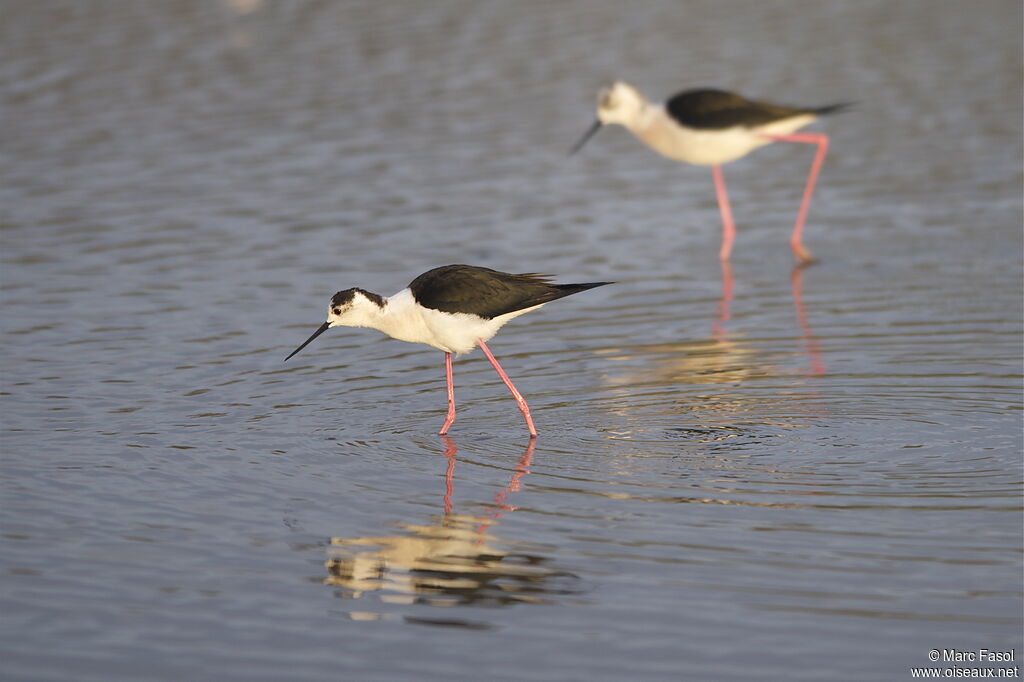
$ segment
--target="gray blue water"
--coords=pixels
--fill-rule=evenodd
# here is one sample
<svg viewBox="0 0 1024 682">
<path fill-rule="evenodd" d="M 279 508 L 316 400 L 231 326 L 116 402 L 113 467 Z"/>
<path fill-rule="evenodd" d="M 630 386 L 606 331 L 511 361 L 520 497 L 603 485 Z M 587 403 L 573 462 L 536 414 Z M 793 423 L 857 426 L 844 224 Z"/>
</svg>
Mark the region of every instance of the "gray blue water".
<svg viewBox="0 0 1024 682">
<path fill-rule="evenodd" d="M 2 506 L 0 677 L 6 680 L 903 680 L 936 649 L 1022 651 L 1022 281 L 1021 4 L 1010 0 L 570 2 L 123 2 L 8 1 L 0 27 L 0 279 Z M 620 128 L 604 130 L 576 157 L 564 154 L 591 121 L 597 88 L 620 77 L 656 98 L 706 84 L 799 105 L 855 100 L 855 109 L 815 124 L 833 140 L 810 212 L 805 241 L 821 262 L 794 272 L 787 241 L 812 149 L 775 144 L 725 168 L 739 232 L 730 272 L 718 266 L 719 216 L 709 171 L 657 158 Z M 286 365 L 281 361 L 321 323 L 329 296 L 352 285 L 390 295 L 428 268 L 453 262 L 556 274 L 560 282 L 616 280 L 513 321 L 489 344 L 532 407 L 540 436 L 532 446 L 514 404 L 480 352 L 455 362 L 459 417 L 447 441 L 435 435 L 445 413 L 443 354 L 361 329 L 332 329 Z"/>
</svg>

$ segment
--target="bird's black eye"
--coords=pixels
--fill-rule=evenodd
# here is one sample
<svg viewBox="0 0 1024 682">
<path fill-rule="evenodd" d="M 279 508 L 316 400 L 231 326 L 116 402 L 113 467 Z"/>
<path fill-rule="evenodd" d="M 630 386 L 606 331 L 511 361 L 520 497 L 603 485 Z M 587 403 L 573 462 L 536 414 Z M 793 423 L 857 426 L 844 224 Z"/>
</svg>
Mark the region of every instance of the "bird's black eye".
<svg viewBox="0 0 1024 682">
<path fill-rule="evenodd" d="M 342 310 L 338 307 L 335 307 L 333 310 L 333 314 L 338 315 L 340 315 L 341 311 Z"/>
</svg>

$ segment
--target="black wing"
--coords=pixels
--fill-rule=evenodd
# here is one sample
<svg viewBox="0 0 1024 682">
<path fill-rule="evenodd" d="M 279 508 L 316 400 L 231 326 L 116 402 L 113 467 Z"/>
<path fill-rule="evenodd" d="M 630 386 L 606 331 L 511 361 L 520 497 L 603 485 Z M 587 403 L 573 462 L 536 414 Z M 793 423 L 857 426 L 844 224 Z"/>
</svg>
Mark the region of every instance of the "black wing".
<svg viewBox="0 0 1024 682">
<path fill-rule="evenodd" d="M 416 301 L 425 307 L 449 313 L 469 313 L 488 319 L 552 301 L 565 296 L 609 283 L 605 282 L 574 284 L 551 284 L 549 276 L 532 273 L 511 274 L 481 267 L 457 264 L 439 267 L 422 274 L 410 283 L 409 287 Z"/>
<path fill-rule="evenodd" d="M 699 89 L 682 92 L 669 99 L 665 104 L 666 110 L 676 121 L 690 128 L 699 129 L 719 130 L 737 126 L 754 127 L 803 114 L 822 114 L 837 110 L 844 105 L 836 105 L 819 109 L 788 107 L 750 100 L 733 93 L 712 89 Z"/>
</svg>

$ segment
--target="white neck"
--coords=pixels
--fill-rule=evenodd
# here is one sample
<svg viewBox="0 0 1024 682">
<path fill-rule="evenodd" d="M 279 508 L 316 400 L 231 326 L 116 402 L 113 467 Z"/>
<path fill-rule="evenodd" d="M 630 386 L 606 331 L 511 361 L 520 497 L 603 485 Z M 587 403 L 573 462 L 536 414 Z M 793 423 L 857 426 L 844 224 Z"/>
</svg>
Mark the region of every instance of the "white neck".
<svg viewBox="0 0 1024 682">
<path fill-rule="evenodd" d="M 667 115 L 662 105 L 658 104 L 652 104 L 644 100 L 635 114 L 624 126 L 639 137 L 643 136 L 645 132 L 656 126 L 660 123 L 661 118 Z"/>
<path fill-rule="evenodd" d="M 420 309 L 417 305 L 411 291 L 407 288 L 385 299 L 385 305 L 383 309 L 373 305 L 376 310 L 373 316 L 365 326 L 372 327 L 393 338 L 404 341 L 416 343 L 427 343 L 431 335 L 424 323 Z"/>
</svg>

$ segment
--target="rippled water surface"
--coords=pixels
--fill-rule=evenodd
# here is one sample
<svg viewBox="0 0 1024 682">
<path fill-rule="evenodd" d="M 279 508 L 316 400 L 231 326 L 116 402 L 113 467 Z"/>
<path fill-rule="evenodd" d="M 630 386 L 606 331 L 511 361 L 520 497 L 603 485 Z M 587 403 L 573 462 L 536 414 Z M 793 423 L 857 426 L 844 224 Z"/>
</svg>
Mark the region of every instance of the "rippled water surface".
<svg viewBox="0 0 1024 682">
<path fill-rule="evenodd" d="M 47 0 L 5 5 L 0 90 L 5 127 L 0 143 L 3 536 L 0 673 L 9 680 L 777 680 L 902 680 L 936 648 L 1010 650 L 1021 658 L 1021 4 L 1011 1 L 639 2 L 62 2 Z M 646 150 L 620 128 L 605 130 L 574 158 L 564 154 L 592 119 L 596 88 L 618 76 L 656 97 L 707 84 L 792 103 L 858 102 L 854 110 L 818 123 L 833 139 L 808 223 L 807 244 L 821 262 L 794 272 L 786 241 L 812 151 L 804 145 L 773 145 L 725 168 L 739 231 L 731 269 L 718 266 L 719 217 L 708 169 L 671 164 Z M 453 262 L 556 274 L 561 281 L 616 280 L 510 323 L 490 345 L 531 405 L 541 436 L 531 444 L 513 402 L 479 352 L 455 363 L 459 415 L 449 439 L 435 436 L 445 413 L 443 354 L 359 329 L 333 329 L 286 365 L 281 360 L 320 324 L 330 294 L 353 285 L 390 295 L 427 268 Z"/>
</svg>

